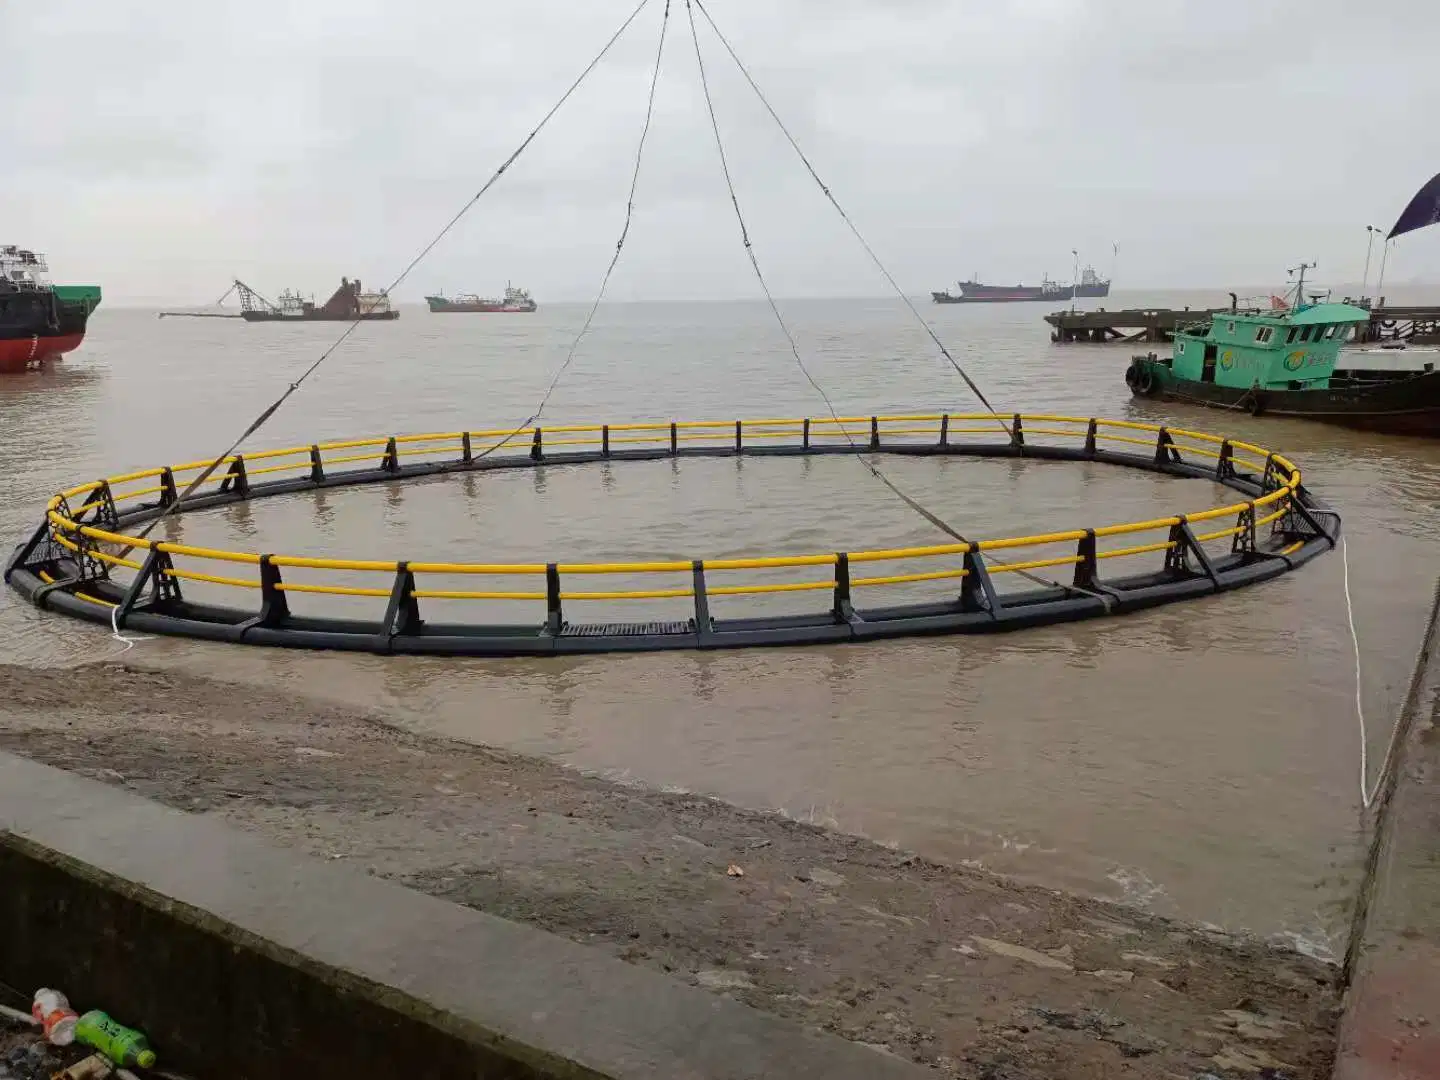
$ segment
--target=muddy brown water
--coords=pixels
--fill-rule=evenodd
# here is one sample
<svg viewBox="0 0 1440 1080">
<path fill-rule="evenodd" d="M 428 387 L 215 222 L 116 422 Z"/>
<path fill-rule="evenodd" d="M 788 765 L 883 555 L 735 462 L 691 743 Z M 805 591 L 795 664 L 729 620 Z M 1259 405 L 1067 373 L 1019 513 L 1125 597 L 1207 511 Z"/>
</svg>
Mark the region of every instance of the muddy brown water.
<svg viewBox="0 0 1440 1080">
<path fill-rule="evenodd" d="M 307 654 L 147 639 L 125 654 L 127 661 L 282 687 L 379 709 L 404 727 L 530 752 L 625 782 L 700 791 L 1050 885 L 1129 900 L 1161 913 L 1292 938 L 1321 953 L 1339 951 L 1360 861 L 1359 736 L 1339 553 L 1270 585 L 1134 616 L 1002 636 L 912 640 L 862 646 L 506 661 Z M 747 460 L 557 468 L 295 496 L 185 518 L 167 534 L 189 542 L 332 556 L 526 561 L 797 553 L 936 542 L 943 539 L 846 459 Z M 1383 753 L 1389 720 L 1403 695 L 1440 560 L 1440 444 L 1132 401 L 1122 380 L 1126 347 L 1052 347 L 1036 306 L 924 310 L 944 339 L 1002 409 L 1111 416 L 1219 431 L 1293 454 L 1310 485 L 1344 514 L 1356 620 L 1362 640 L 1371 762 Z M 54 490 L 100 475 L 218 452 L 332 338 L 335 327 L 156 319 L 153 312 L 101 308 L 84 349 L 49 372 L 0 382 L 0 529 L 18 541 Z M 256 447 L 369 434 L 505 426 L 530 415 L 584 309 L 554 304 L 529 317 L 434 317 L 410 307 L 397 323 L 364 325 L 264 429 Z M 548 423 L 824 414 L 761 304 L 704 304 L 605 308 L 545 412 Z M 974 536 L 1068 528 L 1200 508 L 1223 496 L 1214 486 L 1096 466 L 956 460 L 892 460 L 887 467 L 906 487 Z M 962 384 L 897 304 L 880 301 L 786 303 L 809 363 L 843 412 L 971 410 Z M 30 610 L 7 591 L 0 600 L 0 660 L 49 666 L 117 656 L 124 646 L 99 629 Z M 1110 304 L 1215 303 L 1224 297 L 1134 295 Z"/>
</svg>

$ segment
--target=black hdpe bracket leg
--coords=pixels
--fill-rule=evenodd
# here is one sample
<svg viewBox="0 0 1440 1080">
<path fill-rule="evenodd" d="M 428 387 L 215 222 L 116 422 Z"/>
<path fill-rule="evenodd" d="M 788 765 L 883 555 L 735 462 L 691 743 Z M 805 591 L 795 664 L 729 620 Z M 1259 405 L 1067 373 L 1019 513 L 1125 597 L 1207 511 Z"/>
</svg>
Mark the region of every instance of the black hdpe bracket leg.
<svg viewBox="0 0 1440 1080">
<path fill-rule="evenodd" d="M 247 498 L 250 493 L 247 473 L 243 455 L 237 455 L 219 484 L 218 490 L 222 493 L 233 493 L 242 498 Z"/>
<path fill-rule="evenodd" d="M 1171 527 L 1169 539 L 1173 546 L 1166 552 L 1165 569 L 1169 572 L 1180 575 L 1191 576 L 1194 572 L 1189 565 L 1192 557 L 1199 566 L 1201 574 L 1209 579 L 1215 587 L 1219 589 L 1219 578 L 1207 554 L 1199 542 L 1185 517 L 1181 516 L 1179 523 Z"/>
<path fill-rule="evenodd" d="M 242 624 L 241 633 L 253 627 L 275 628 L 282 625 L 291 617 L 286 594 L 281 588 L 282 580 L 279 568 L 272 564 L 272 554 L 261 555 L 260 564 L 261 594 L 261 607 L 258 615 Z"/>
<path fill-rule="evenodd" d="M 1093 592 L 1099 588 L 1096 536 L 1093 529 L 1088 529 L 1085 536 L 1078 542 L 1077 555 L 1080 561 L 1076 563 L 1073 580 L 1073 585 L 1077 588 Z"/>
<path fill-rule="evenodd" d="M 699 643 L 704 644 L 713 637 L 714 626 L 708 605 L 708 596 L 702 560 L 693 560 L 692 565 L 692 577 L 694 598 L 694 627 Z"/>
<path fill-rule="evenodd" d="M 30 561 L 37 549 L 49 538 L 50 530 L 48 521 L 44 521 L 37 528 L 26 542 L 15 551 L 7 562 L 4 569 L 4 580 L 8 583 L 15 570 L 30 565 Z"/>
<path fill-rule="evenodd" d="M 127 616 L 138 607 L 148 590 L 149 599 L 147 606 L 154 607 L 163 603 L 182 599 L 179 581 L 170 573 L 174 568 L 169 554 L 151 547 L 141 568 L 127 589 L 114 614 L 114 621 L 117 628 L 123 628 Z"/>
<path fill-rule="evenodd" d="M 1167 429 L 1163 427 L 1159 431 L 1156 442 L 1154 461 L 1156 465 L 1165 466 L 1180 463 L 1181 457 L 1172 437 Z"/>
<path fill-rule="evenodd" d="M 854 610 L 852 602 L 850 570 L 847 553 L 837 553 L 835 569 L 835 581 L 832 611 L 832 617 L 837 624 L 854 624 L 862 621 Z"/>
<path fill-rule="evenodd" d="M 980 552 L 972 549 L 965 553 L 963 567 L 965 571 L 959 600 L 962 611 L 971 612 L 983 611 L 995 616 L 1001 610 L 1002 606 Z"/>
<path fill-rule="evenodd" d="M 547 618 L 542 633 L 553 638 L 559 636 L 563 623 L 563 610 L 561 596 L 560 577 L 555 562 L 546 565 Z"/>
<path fill-rule="evenodd" d="M 1323 537 L 1332 549 L 1338 544 L 1341 521 L 1339 514 L 1333 511 L 1318 511 L 1320 515 L 1334 518 L 1335 524 L 1333 532 L 1323 527 L 1317 519 L 1316 512 L 1307 507 L 1303 500 L 1303 486 L 1295 492 L 1290 499 L 1289 509 L 1291 514 L 1297 515 L 1318 535 Z"/>
<path fill-rule="evenodd" d="M 420 630 L 422 623 L 415 591 L 415 579 L 406 562 L 400 562 L 397 566 L 397 573 L 385 617 L 386 634 L 392 636 L 414 634 Z"/>
</svg>

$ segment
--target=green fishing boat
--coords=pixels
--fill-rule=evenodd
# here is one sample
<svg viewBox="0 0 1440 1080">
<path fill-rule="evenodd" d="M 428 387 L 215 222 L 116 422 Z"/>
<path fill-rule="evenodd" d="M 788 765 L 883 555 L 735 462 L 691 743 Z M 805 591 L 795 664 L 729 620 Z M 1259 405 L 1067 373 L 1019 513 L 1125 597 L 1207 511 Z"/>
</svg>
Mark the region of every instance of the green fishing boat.
<svg viewBox="0 0 1440 1080">
<path fill-rule="evenodd" d="M 1375 431 L 1440 436 L 1440 373 L 1432 368 L 1405 371 L 1346 369 L 1341 362 L 1342 347 L 1352 336 L 1356 326 L 1369 322 L 1370 311 L 1352 304 L 1328 302 L 1303 303 L 1303 271 L 1293 305 L 1274 298 L 1270 310 L 1244 310 L 1232 303 L 1232 310 L 1214 313 L 1176 333 L 1171 356 L 1162 358 L 1154 354 L 1134 357 L 1124 376 L 1134 395 L 1266 415 L 1308 419 Z"/>
</svg>

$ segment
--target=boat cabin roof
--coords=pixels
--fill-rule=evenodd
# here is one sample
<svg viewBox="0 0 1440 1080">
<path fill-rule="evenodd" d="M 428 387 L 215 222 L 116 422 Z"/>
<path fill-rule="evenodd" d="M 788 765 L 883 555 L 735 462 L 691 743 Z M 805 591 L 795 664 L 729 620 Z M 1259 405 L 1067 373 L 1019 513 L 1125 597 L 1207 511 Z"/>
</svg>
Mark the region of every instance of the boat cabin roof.
<svg viewBox="0 0 1440 1080">
<path fill-rule="evenodd" d="M 1343 303 L 1328 302 L 1305 306 L 1283 318 L 1284 321 L 1292 325 L 1369 322 L 1370 312 L 1356 306 Z"/>
</svg>

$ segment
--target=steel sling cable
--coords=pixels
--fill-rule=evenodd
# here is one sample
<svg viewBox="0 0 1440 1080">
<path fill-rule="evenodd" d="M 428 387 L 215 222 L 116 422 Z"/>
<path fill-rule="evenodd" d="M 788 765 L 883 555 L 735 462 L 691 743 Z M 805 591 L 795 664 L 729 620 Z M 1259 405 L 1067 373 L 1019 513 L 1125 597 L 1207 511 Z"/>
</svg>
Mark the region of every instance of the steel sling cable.
<svg viewBox="0 0 1440 1080">
<path fill-rule="evenodd" d="M 862 454 L 847 428 L 842 422 L 828 394 L 810 372 L 804 362 L 794 337 L 781 313 L 758 263 L 733 183 L 711 95 L 690 0 L 685 0 L 703 92 L 729 197 L 736 216 L 744 248 L 762 291 L 790 347 L 793 356 L 802 374 L 823 400 L 838 429 L 856 453 L 858 459 L 872 475 L 915 511 L 936 527 L 961 543 L 969 543 L 958 531 L 912 498 L 882 472 L 872 461 Z"/>
<path fill-rule="evenodd" d="M 650 83 L 645 116 L 629 188 L 624 223 L 613 254 L 601 281 L 599 289 L 580 330 L 572 341 L 563 362 L 556 371 L 533 413 L 499 441 L 475 456 L 475 460 L 485 457 L 509 443 L 539 419 L 561 378 L 571 365 L 581 342 L 588 333 L 607 290 L 609 281 L 618 262 L 632 224 L 635 199 L 644 151 L 651 125 L 672 0 L 665 0 L 660 36 Z"/>
<path fill-rule="evenodd" d="M 866 469 L 909 507 L 933 525 L 960 543 L 971 543 L 961 533 L 904 491 L 859 450 L 858 446 L 839 416 L 828 394 L 810 372 L 804 362 L 796 342 L 777 305 L 760 268 L 736 194 L 714 107 L 693 14 L 692 0 L 685 0 L 703 93 L 729 196 L 736 216 L 745 250 L 763 293 L 789 345 L 795 360 L 805 378 L 822 398 L 839 430 Z M 1111 596 L 1075 585 L 1067 585 L 1018 568 L 1017 573 L 1034 583 L 1082 593 L 1100 600 L 1109 611 L 1115 602 Z M 1014 441 L 1014 435 L 951 357 L 951 362 Z M 998 566 L 1006 566 L 1001 560 L 991 558 Z"/>
<path fill-rule="evenodd" d="M 1005 431 L 1012 444 L 1021 448 L 1013 432 L 990 403 L 983 392 L 949 351 L 930 325 L 919 312 L 837 200 L 829 187 L 820 177 L 809 159 L 778 115 L 716 23 L 701 0 L 694 0 L 708 24 L 818 186 L 877 268 L 929 337 L 942 355 L 960 376 L 969 388 Z"/>
<path fill-rule="evenodd" d="M 522 154 L 591 73 L 651 0 L 641 0 L 634 9 L 535 127 L 481 187 L 419 252 L 371 304 L 371 311 L 408 277 L 418 265 L 440 243 Z M 237 439 L 208 465 L 161 514 L 146 525 L 138 536 L 145 539 L 156 526 L 172 514 L 252 435 L 259 430 L 303 383 L 349 338 L 364 319 L 365 312 L 357 312 L 355 317 L 333 343 L 289 385 L 279 398 L 258 415 Z M 133 549 L 132 545 L 122 550 L 122 555 Z"/>
</svg>

